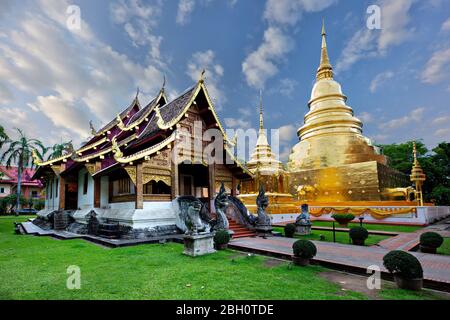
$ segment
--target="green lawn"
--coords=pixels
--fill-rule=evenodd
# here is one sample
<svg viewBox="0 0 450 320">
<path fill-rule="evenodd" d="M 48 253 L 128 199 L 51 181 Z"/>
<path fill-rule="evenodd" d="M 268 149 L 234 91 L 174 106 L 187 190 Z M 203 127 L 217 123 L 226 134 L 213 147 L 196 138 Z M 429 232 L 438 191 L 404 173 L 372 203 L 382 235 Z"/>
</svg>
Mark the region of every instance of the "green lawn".
<svg viewBox="0 0 450 320">
<path fill-rule="evenodd" d="M 221 251 L 211 255 L 193 258 L 182 255 L 183 245 L 173 243 L 141 245 L 132 247 L 109 249 L 81 240 L 69 240 L 63 241 L 45 237 L 13 235 L 13 221 L 23 221 L 26 217 L 0 217 L 0 299 L 242 299 L 366 299 L 365 294 L 349 291 L 341 291 L 339 285 L 322 278 L 317 274 L 327 269 L 318 266 L 296 267 L 287 262 L 275 260 L 259 256 L 250 256 L 231 250 Z M 72 265 L 80 266 L 81 272 L 81 290 L 66 289 L 67 268 Z M 434 295 L 421 293 L 420 298 L 433 299 Z M 416 293 L 404 293 L 408 298 L 420 296 Z M 393 298 L 402 300 L 403 294 L 393 294 Z"/>
<path fill-rule="evenodd" d="M 439 254 L 450 255 L 450 238 L 444 238 L 444 241 L 440 248 L 437 249 L 437 253 Z"/>
<path fill-rule="evenodd" d="M 320 241 L 320 235 L 322 235 L 326 238 L 322 241 L 333 242 L 333 231 L 317 230 L 312 230 L 310 235 L 304 235 L 304 236 L 296 234 L 295 238 Z M 337 243 L 347 244 L 351 244 L 351 240 L 349 238 L 348 232 L 335 232 L 336 240 Z M 365 245 L 368 246 L 373 245 L 389 237 L 390 236 L 370 235 L 367 240 L 366 238 Z M 280 232 L 284 235 L 284 228 L 279 227 L 275 227 L 274 230 Z"/>
<path fill-rule="evenodd" d="M 423 227 L 417 226 L 405 226 L 395 225 L 375 224 L 371 224 L 363 223 L 363 227 L 369 230 L 387 231 L 392 232 L 413 232 L 417 230 L 422 228 Z M 332 227 L 332 221 L 312 221 L 313 226 L 330 227 Z M 359 226 L 359 223 L 349 223 L 348 227 L 351 228 L 355 226 Z M 338 223 L 336 221 L 335 223 L 335 227 L 338 228 L 340 227 Z"/>
</svg>

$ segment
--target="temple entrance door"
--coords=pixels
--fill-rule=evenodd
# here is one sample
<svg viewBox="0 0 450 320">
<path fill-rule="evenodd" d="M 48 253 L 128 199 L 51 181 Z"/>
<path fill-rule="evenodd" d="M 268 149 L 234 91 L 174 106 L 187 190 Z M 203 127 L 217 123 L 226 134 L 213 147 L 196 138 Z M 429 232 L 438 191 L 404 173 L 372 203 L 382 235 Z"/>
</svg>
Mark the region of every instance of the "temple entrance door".
<svg viewBox="0 0 450 320">
<path fill-rule="evenodd" d="M 180 174 L 180 194 L 183 195 L 190 195 L 195 196 L 194 192 L 194 177 L 190 175 Z"/>
<path fill-rule="evenodd" d="M 189 164 L 181 163 L 178 168 L 179 176 L 179 189 L 180 195 L 190 195 L 196 197 L 209 206 L 208 202 L 209 198 L 208 190 L 209 180 L 208 171 L 208 167 L 201 164 Z"/>
<path fill-rule="evenodd" d="M 65 184 L 65 200 L 64 209 L 67 210 L 76 210 L 78 206 L 78 187 L 77 183 L 71 182 L 69 182 Z"/>
</svg>

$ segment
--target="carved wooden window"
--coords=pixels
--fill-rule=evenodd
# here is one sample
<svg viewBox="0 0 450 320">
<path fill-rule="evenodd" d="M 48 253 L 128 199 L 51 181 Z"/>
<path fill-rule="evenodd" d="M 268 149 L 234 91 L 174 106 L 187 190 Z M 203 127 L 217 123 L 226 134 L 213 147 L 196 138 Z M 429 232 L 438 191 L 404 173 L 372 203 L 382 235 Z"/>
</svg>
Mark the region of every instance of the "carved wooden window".
<svg viewBox="0 0 450 320">
<path fill-rule="evenodd" d="M 58 186 L 59 178 L 56 179 L 55 192 L 55 197 L 58 197 Z"/>
<path fill-rule="evenodd" d="M 84 174 L 83 187 L 83 194 L 87 194 L 88 188 L 88 173 L 86 173 Z"/>
<path fill-rule="evenodd" d="M 131 192 L 131 180 L 128 178 L 123 178 L 119 180 L 118 181 L 118 193 L 121 194 L 130 194 Z"/>
<path fill-rule="evenodd" d="M 143 193 L 146 194 L 171 194 L 171 187 L 166 184 L 162 181 L 155 182 L 157 181 L 153 180 L 143 186 Z"/>
</svg>

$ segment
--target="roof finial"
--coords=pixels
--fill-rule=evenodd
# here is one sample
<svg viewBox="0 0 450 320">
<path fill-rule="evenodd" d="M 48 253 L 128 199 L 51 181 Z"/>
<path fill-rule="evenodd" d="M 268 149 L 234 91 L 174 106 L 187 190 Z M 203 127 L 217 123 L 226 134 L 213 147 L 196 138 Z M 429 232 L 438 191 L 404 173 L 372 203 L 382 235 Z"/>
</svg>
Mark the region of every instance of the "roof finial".
<svg viewBox="0 0 450 320">
<path fill-rule="evenodd" d="M 163 82 L 161 90 L 162 91 L 166 90 L 165 89 L 166 81 L 166 77 L 164 73 L 163 78 Z"/>
<path fill-rule="evenodd" d="M 324 19 L 323 20 L 322 29 L 321 36 L 322 34 L 321 56 L 320 63 L 319 67 L 317 71 L 317 77 L 316 75 L 317 80 L 326 79 L 332 79 L 333 77 L 333 73 L 331 63 L 330 63 L 327 50 L 326 35 Z"/>
<path fill-rule="evenodd" d="M 260 88 L 260 130 L 263 130 L 263 112 L 262 95 L 262 91 Z"/>
<path fill-rule="evenodd" d="M 206 70 L 203 68 L 200 75 L 200 79 L 199 82 L 203 83 L 204 81 L 204 77 Z"/>
<path fill-rule="evenodd" d="M 137 99 L 140 92 L 139 86 L 137 86 L 136 97 L 135 98 Z"/>
<path fill-rule="evenodd" d="M 417 152 L 416 143 L 417 142 L 413 141 L 413 150 L 414 164 L 418 163 L 417 162 Z"/>
</svg>

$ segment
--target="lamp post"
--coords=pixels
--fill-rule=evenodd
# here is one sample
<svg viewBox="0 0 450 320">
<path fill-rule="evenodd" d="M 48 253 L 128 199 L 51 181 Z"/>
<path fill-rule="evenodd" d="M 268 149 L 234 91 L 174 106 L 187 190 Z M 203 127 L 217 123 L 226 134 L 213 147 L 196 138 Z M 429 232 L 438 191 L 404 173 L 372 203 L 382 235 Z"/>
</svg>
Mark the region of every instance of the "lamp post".
<svg viewBox="0 0 450 320">
<path fill-rule="evenodd" d="M 336 242 L 335 235 L 335 223 L 333 220 L 333 242 L 335 243 Z"/>
<path fill-rule="evenodd" d="M 363 222 L 364 218 L 365 217 L 361 216 L 358 218 L 360 222 L 360 226 L 362 227 Z"/>
</svg>

